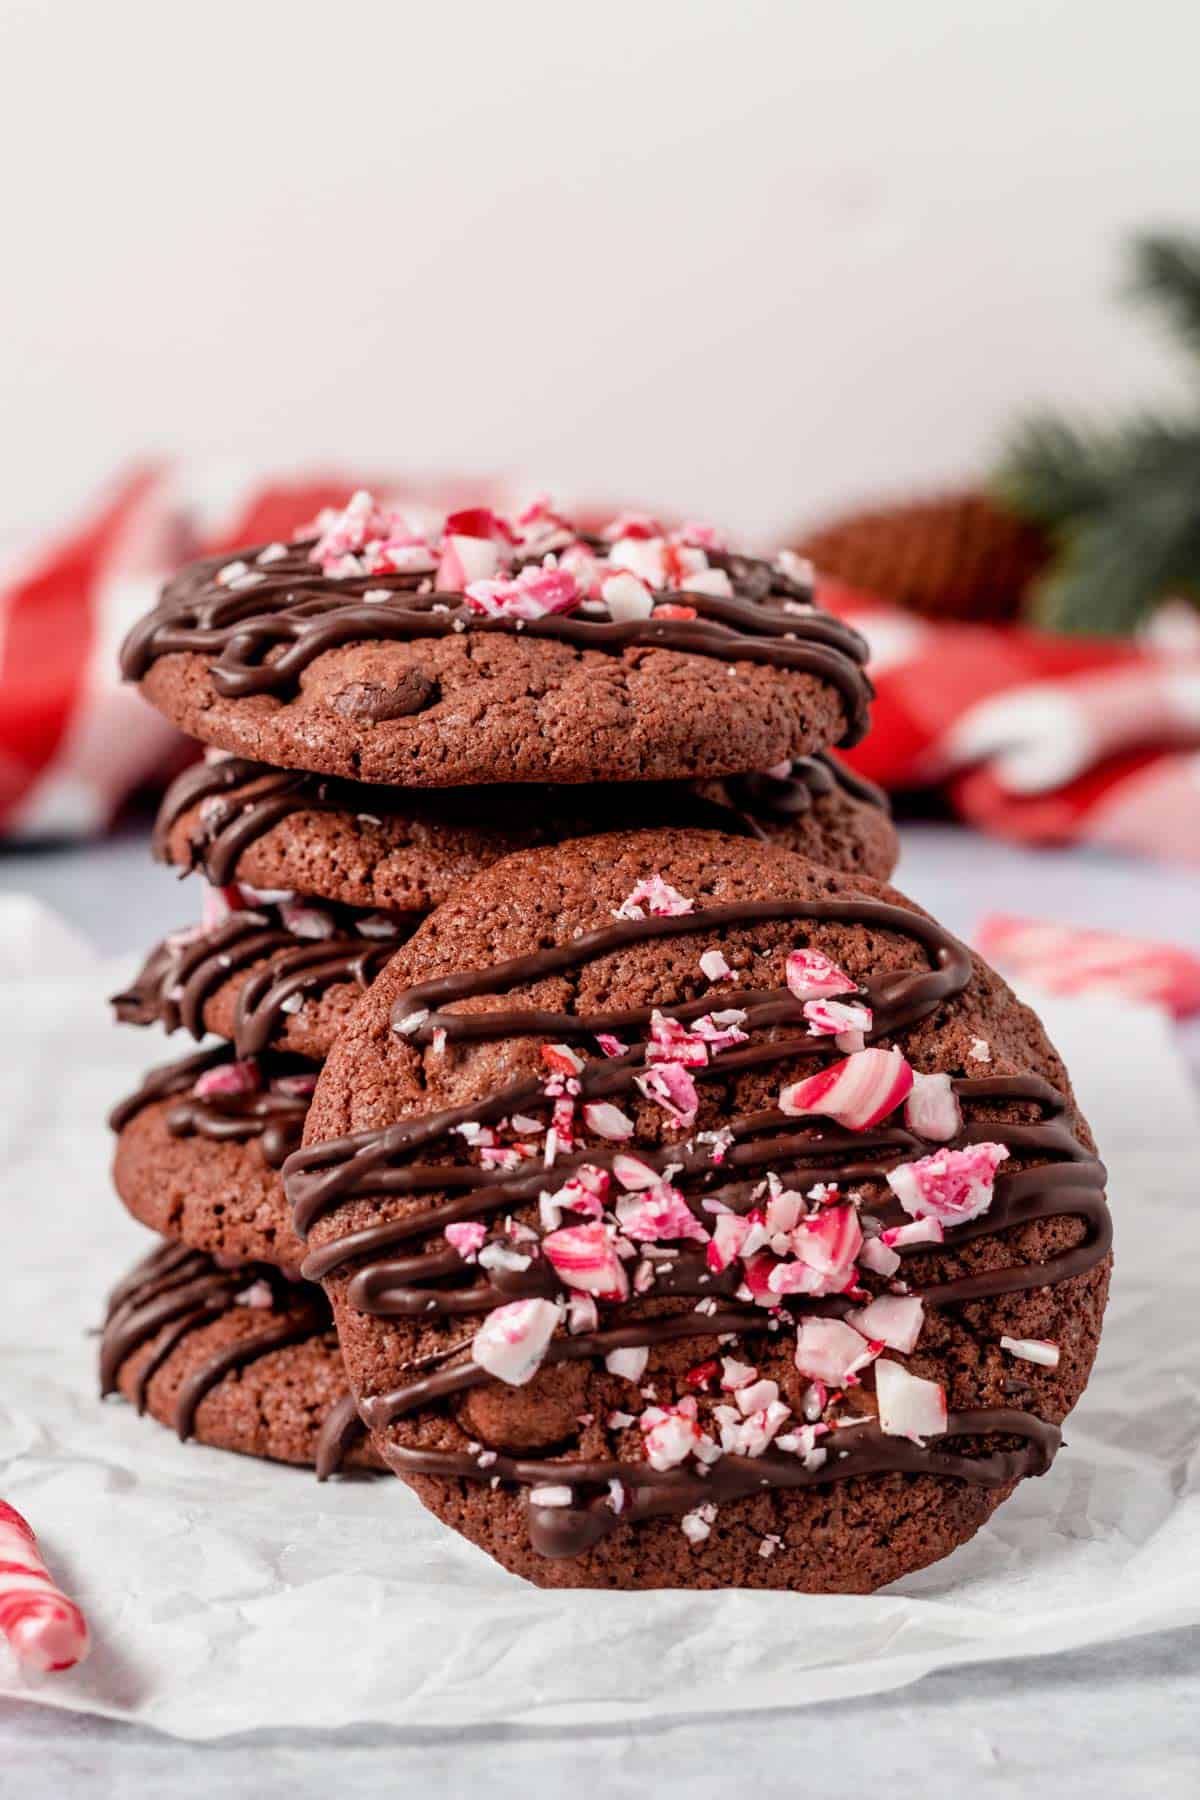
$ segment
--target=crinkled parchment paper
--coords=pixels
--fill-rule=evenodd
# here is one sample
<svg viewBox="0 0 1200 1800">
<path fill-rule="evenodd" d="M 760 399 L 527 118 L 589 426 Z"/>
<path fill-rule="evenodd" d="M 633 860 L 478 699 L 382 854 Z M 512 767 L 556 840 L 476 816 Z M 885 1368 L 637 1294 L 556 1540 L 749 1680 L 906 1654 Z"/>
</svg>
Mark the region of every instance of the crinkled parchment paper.
<svg viewBox="0 0 1200 1800">
<path fill-rule="evenodd" d="M 0 1690 L 201 1738 L 266 1726 L 602 1723 L 776 1707 L 893 1688 L 946 1665 L 1056 1651 L 1200 1620 L 1200 1317 L 1193 1275 L 1200 1249 L 1200 1118 L 1164 1020 L 1107 1000 L 1046 1002 L 1041 1010 L 1068 1063 L 1110 1169 L 1118 1255 L 1106 1330 L 1095 1375 L 1049 1476 L 1025 1483 L 985 1530 L 946 1561 L 872 1598 L 812 1598 L 756 1593 L 543 1593 L 509 1576 L 427 1516 L 397 1480 L 346 1480 L 319 1487 L 309 1474 L 184 1444 L 122 1403 L 97 1401 L 94 1332 L 105 1291 L 151 1241 L 122 1212 L 109 1187 L 106 1106 L 172 1051 L 157 1034 L 112 1028 L 103 1001 L 124 970 L 101 969 L 60 932 L 45 957 L 56 924 L 10 900 L 0 912 L 5 1250 L 0 1312 L 0 1493 L 29 1515 L 56 1575 L 89 1613 L 96 1649 L 82 1669 L 28 1688 L 0 1651 Z"/>
</svg>

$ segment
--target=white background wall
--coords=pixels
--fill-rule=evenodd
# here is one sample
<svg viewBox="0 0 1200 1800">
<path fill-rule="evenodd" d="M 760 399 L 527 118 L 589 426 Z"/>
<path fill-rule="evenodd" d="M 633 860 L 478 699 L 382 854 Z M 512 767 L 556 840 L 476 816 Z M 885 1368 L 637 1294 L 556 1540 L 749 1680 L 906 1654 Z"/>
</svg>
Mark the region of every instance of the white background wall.
<svg viewBox="0 0 1200 1800">
<path fill-rule="evenodd" d="M 1036 398 L 1105 406 L 1171 389 L 1174 370 L 1149 332 L 1112 303 L 1122 234 L 1148 222 L 1200 223 L 1200 7 L 1192 0 L 690 0 L 520 0 L 263 4 L 256 0 L 0 0 L 0 152 L 6 273 L 0 292 L 0 528 L 48 519 L 128 454 L 158 447 L 200 456 L 529 471 L 562 490 L 645 494 L 759 532 L 863 493 L 957 479 L 983 460 L 1005 422 Z"/>
</svg>

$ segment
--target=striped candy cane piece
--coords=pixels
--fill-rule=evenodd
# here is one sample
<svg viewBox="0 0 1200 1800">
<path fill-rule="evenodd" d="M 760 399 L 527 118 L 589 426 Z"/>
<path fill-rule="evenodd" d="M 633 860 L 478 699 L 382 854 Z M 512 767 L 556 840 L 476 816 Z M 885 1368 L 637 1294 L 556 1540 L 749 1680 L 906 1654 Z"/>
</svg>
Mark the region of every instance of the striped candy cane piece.
<svg viewBox="0 0 1200 1800">
<path fill-rule="evenodd" d="M 89 1633 L 83 1614 L 54 1584 L 40 1556 L 33 1531 L 25 1519 L 11 1506 L 0 1500 L 0 1628 L 20 1660 L 44 1672 L 66 1670 L 84 1659 L 89 1649 Z"/>
</svg>

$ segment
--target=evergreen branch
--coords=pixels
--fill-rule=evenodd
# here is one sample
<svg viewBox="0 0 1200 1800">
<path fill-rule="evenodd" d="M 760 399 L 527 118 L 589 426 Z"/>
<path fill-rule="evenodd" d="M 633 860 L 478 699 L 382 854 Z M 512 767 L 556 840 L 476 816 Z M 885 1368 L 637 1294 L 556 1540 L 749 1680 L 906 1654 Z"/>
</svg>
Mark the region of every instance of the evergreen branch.
<svg viewBox="0 0 1200 1800">
<path fill-rule="evenodd" d="M 1147 234 L 1134 239 L 1131 256 L 1132 274 L 1129 289 L 1132 298 L 1154 304 L 1165 317 L 1173 332 L 1193 355 L 1200 355 L 1200 238 L 1163 234 Z"/>
<path fill-rule="evenodd" d="M 995 471 L 993 485 L 998 500 L 1022 516 L 1055 530 L 1107 504 L 1112 485 L 1110 448 L 1097 433 L 1085 433 L 1050 414 L 1033 417 L 1015 432 Z"/>
<path fill-rule="evenodd" d="M 1165 476 L 1160 467 L 1127 485 L 1112 504 L 1067 527 L 1054 571 L 1035 590 L 1034 607 L 1039 621 L 1055 629 L 1085 633 L 1129 634 L 1169 595 L 1185 596 L 1200 604 L 1200 515 L 1196 503 L 1196 472 L 1184 461 Z M 1193 457 L 1200 453 L 1200 444 L 1193 444 Z"/>
</svg>

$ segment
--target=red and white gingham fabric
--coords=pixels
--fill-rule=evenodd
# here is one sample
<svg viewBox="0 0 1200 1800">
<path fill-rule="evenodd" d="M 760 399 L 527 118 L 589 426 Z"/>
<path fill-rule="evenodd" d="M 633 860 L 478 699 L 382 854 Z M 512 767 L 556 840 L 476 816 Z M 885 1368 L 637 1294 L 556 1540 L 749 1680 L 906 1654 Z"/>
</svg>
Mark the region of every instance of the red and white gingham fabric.
<svg viewBox="0 0 1200 1800">
<path fill-rule="evenodd" d="M 0 837 L 39 839 L 89 835 L 105 830 L 128 796 L 142 787 L 160 786 L 194 753 L 118 676 L 117 651 L 125 632 L 154 602 L 163 581 L 176 566 L 192 557 L 292 535 L 325 505 L 340 504 L 360 481 L 344 474 L 275 477 L 242 469 L 160 465 L 137 468 L 122 477 L 87 516 L 66 530 L 0 557 Z M 469 503 L 512 504 L 513 492 L 499 483 L 414 479 L 375 484 L 389 500 L 444 509 Z"/>
<path fill-rule="evenodd" d="M 877 690 L 871 733 L 847 760 L 890 791 L 942 788 L 956 813 L 981 829 L 1027 843 L 1085 843 L 1173 860 L 1200 864 L 1200 648 L 1161 649 L 1129 641 L 1057 636 L 1021 627 L 928 622 L 888 604 L 828 582 L 821 584 L 821 601 L 860 628 L 872 646 L 870 668 Z"/>
<path fill-rule="evenodd" d="M 1200 863 L 1200 648 L 1167 652 L 1128 642 L 1055 637 L 1016 627 L 927 622 L 877 600 L 827 583 L 821 598 L 868 636 L 878 694 L 871 733 L 849 760 L 889 790 L 941 787 L 961 816 L 985 830 L 1032 843 L 1080 842 Z M 324 505 L 338 503 L 370 476 L 275 476 L 187 466 L 143 467 L 128 473 L 92 513 L 70 529 L 0 561 L 0 833 L 12 839 L 82 835 L 104 830 L 130 792 L 165 781 L 188 751 L 175 733 L 118 680 L 115 652 L 127 628 L 150 606 L 165 575 L 186 558 L 291 535 Z M 408 479 L 373 484 L 390 501 L 443 508 L 483 500 L 504 511 L 517 495 L 506 483 Z"/>
</svg>

